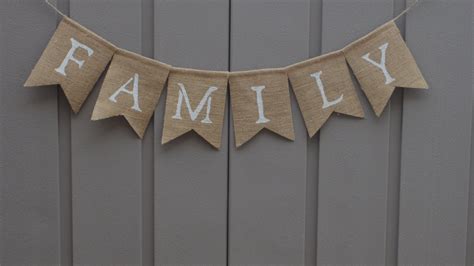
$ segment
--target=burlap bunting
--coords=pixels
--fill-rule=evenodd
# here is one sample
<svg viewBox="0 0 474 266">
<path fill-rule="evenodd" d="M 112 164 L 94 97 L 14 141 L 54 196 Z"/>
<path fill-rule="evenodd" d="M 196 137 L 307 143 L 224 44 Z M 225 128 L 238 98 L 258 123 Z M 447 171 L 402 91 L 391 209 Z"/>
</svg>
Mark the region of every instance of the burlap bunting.
<svg viewBox="0 0 474 266">
<path fill-rule="evenodd" d="M 322 126 L 327 120 L 333 112 L 349 115 L 360 118 L 364 117 L 364 113 L 353 84 L 343 53 L 338 51 L 302 62 L 288 67 L 288 76 L 295 94 L 306 125 L 309 136 L 312 137 Z"/>
<path fill-rule="evenodd" d="M 219 149 L 221 145 L 222 132 L 225 110 L 227 90 L 227 84 L 228 72 L 205 71 L 177 68 L 173 68 L 169 76 L 162 142 L 164 144 L 180 136 L 189 131 L 193 130 L 212 145 L 215 148 Z"/>
<path fill-rule="evenodd" d="M 68 100 L 73 111 L 77 113 L 112 57 L 116 49 L 116 47 L 94 33 L 67 17 L 64 17 L 25 84 L 28 87 L 60 84 Z"/>
<path fill-rule="evenodd" d="M 119 115 L 124 116 L 139 137 L 142 138 L 157 104 L 169 74 L 170 66 L 134 53 L 123 50 L 118 50 L 113 58 L 103 84 L 92 115 L 92 120 L 97 120 Z"/>
<path fill-rule="evenodd" d="M 346 47 L 343 51 L 349 64 L 374 110 L 377 116 L 380 116 L 392 94 L 395 87 L 401 87 L 427 89 L 428 86 L 421 73 L 411 53 L 405 43 L 396 24 L 392 20 L 367 35 Z"/>
<path fill-rule="evenodd" d="M 234 72 L 230 74 L 229 80 L 232 110 L 236 145 L 238 147 L 246 142 L 264 128 L 266 128 L 290 140 L 294 140 L 294 133 L 287 74 L 285 69 L 266 69 L 252 71 Z"/>
<path fill-rule="evenodd" d="M 25 87 L 60 84 L 74 112 L 78 112 L 108 63 L 112 60 L 93 111 L 92 120 L 96 120 L 123 115 L 139 137 L 143 137 L 169 75 L 162 143 L 166 143 L 190 131 L 194 131 L 216 148 L 220 149 L 225 111 L 227 88 L 229 83 L 236 146 L 240 147 L 265 128 L 290 140 L 294 140 L 294 133 L 289 88 L 290 81 L 310 137 L 314 136 L 334 112 L 360 118 L 364 117 L 364 112 L 352 81 L 349 65 L 377 116 L 381 115 L 395 88 L 399 87 L 428 89 L 427 84 L 393 19 L 341 50 L 314 58 L 283 68 L 232 72 L 208 71 L 178 68 L 118 48 L 65 15 L 26 82 Z M 397 19 L 410 9 L 412 5 L 397 16 Z"/>
</svg>

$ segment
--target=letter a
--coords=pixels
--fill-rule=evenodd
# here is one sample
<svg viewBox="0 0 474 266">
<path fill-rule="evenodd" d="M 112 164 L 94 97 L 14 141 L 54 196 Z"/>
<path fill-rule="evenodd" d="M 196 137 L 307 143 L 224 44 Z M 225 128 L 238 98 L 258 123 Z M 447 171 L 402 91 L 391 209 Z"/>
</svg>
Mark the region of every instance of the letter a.
<svg viewBox="0 0 474 266">
<path fill-rule="evenodd" d="M 387 42 L 379 47 L 379 49 L 381 52 L 381 61 L 382 62 L 378 63 L 369 58 L 370 54 L 371 53 L 368 53 L 362 57 L 364 59 L 370 63 L 381 69 L 385 77 L 385 84 L 387 85 L 391 83 L 396 80 L 389 74 L 389 73 L 386 68 L 386 63 L 385 65 L 386 59 L 386 51 L 388 47 L 389 44 Z"/>
<path fill-rule="evenodd" d="M 181 120 L 182 118 L 181 113 L 183 98 L 184 98 L 187 109 L 189 114 L 192 121 L 196 121 L 195 120 L 203 108 L 207 101 L 206 115 L 204 119 L 199 122 L 206 124 L 211 124 L 212 122 L 209 117 L 211 109 L 211 105 L 212 99 L 211 94 L 219 88 L 215 87 L 209 87 L 205 94 L 199 103 L 195 110 L 192 110 L 191 104 L 185 88 L 182 83 L 178 83 L 179 88 L 180 86 L 177 107 L 175 115 L 171 118 Z"/>
<path fill-rule="evenodd" d="M 74 54 L 78 48 L 81 48 L 87 51 L 88 56 L 91 57 L 94 52 L 92 49 L 85 45 L 81 43 L 80 43 L 73 38 L 70 39 L 72 44 L 71 48 L 62 62 L 62 64 L 57 68 L 54 70 L 64 76 L 66 76 L 65 70 L 70 60 L 78 64 L 80 70 L 82 67 L 84 63 L 84 60 L 79 60 L 74 57 Z"/>
<path fill-rule="evenodd" d="M 109 100 L 115 103 L 118 102 L 116 98 L 119 94 L 123 92 L 129 94 L 133 96 L 134 104 L 131 108 L 132 109 L 139 112 L 143 112 L 142 111 L 139 106 L 139 98 L 138 89 L 139 75 L 134 73 L 134 77 L 131 78 L 116 91 L 109 97 Z M 127 90 L 128 85 L 133 81 L 133 86 L 132 90 Z"/>
<path fill-rule="evenodd" d="M 265 86 L 252 86 L 251 89 L 256 92 L 257 105 L 258 109 L 259 118 L 256 122 L 256 124 L 261 124 L 269 122 L 270 120 L 265 117 L 264 112 L 264 108 L 262 96 L 262 92 L 265 88 Z"/>
<path fill-rule="evenodd" d="M 321 71 L 311 74 L 311 78 L 312 76 L 316 81 L 317 85 L 323 100 L 323 104 L 322 109 L 325 109 L 331 106 L 335 105 L 339 103 L 343 100 L 343 94 L 337 99 L 332 101 L 328 101 L 327 97 L 325 93 L 324 86 L 320 77 L 322 73 L 322 71 Z"/>
</svg>

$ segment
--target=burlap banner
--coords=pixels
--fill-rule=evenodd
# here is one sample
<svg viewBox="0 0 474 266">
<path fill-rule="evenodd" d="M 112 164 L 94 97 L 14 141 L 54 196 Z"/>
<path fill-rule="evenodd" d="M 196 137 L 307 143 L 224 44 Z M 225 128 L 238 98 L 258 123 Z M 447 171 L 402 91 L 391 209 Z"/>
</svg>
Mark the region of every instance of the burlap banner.
<svg viewBox="0 0 474 266">
<path fill-rule="evenodd" d="M 400 87 L 427 89 L 427 85 L 413 57 L 394 22 L 416 4 L 418 0 L 394 19 L 340 50 L 282 68 L 232 72 L 209 71 L 178 68 L 118 48 L 64 15 L 52 5 L 55 10 L 64 17 L 24 86 L 61 85 L 74 113 L 78 111 L 107 65 L 112 60 L 93 111 L 92 121 L 122 115 L 139 137 L 143 137 L 167 80 L 168 84 L 162 139 L 162 145 L 190 131 L 194 131 L 218 150 L 221 146 L 227 91 L 229 87 L 236 146 L 240 147 L 265 128 L 290 140 L 295 138 L 290 100 L 289 83 L 294 91 L 310 137 L 317 133 L 334 112 L 363 119 L 364 113 L 349 70 L 350 66 L 377 116 L 381 115 L 395 88 Z"/>
<path fill-rule="evenodd" d="M 309 136 L 312 137 L 322 126 L 327 120 L 333 112 L 339 113 L 361 118 L 365 116 L 353 84 L 343 53 L 339 51 L 305 61 L 288 67 L 288 76 L 295 94 L 306 125 Z"/>
<path fill-rule="evenodd" d="M 100 76 L 106 67 L 116 50 L 116 47 L 71 19 L 64 17 L 25 84 L 28 87 L 60 84 L 68 100 L 73 111 L 77 113 Z"/>
<path fill-rule="evenodd" d="M 235 72 L 230 74 L 229 81 L 236 147 L 240 146 L 249 140 L 264 128 L 268 129 L 290 140 L 294 140 L 294 133 L 289 91 L 288 77 L 285 69 L 268 69 L 262 70 Z"/>
<path fill-rule="evenodd" d="M 421 73 L 411 53 L 405 43 L 395 23 L 390 21 L 362 38 L 349 45 L 343 50 L 347 61 L 352 69 L 363 90 L 372 106 L 377 116 L 380 116 L 383 111 L 395 88 L 400 87 L 427 89 L 428 86 Z"/>
<path fill-rule="evenodd" d="M 174 68 L 169 75 L 162 142 L 164 144 L 180 136 L 189 131 L 193 130 L 218 150 L 221 145 L 222 131 L 224 118 L 226 101 L 228 72 L 201 71 L 188 69 Z"/>
<path fill-rule="evenodd" d="M 167 79 L 169 72 L 170 66 L 124 50 L 118 50 L 113 58 L 103 84 L 92 115 L 92 120 L 98 120 L 120 115 L 124 116 L 125 118 L 140 138 L 142 138 L 155 109 Z"/>
</svg>

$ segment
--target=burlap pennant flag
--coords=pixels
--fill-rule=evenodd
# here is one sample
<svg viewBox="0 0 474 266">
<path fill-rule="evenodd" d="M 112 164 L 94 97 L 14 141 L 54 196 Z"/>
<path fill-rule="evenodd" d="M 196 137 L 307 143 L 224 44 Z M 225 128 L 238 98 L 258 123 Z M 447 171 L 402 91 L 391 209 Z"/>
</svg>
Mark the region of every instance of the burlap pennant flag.
<svg viewBox="0 0 474 266">
<path fill-rule="evenodd" d="M 90 31 L 68 17 L 64 17 L 25 84 L 28 87 L 60 84 L 68 100 L 73 111 L 77 113 L 94 86 L 101 74 L 105 69 L 117 48 L 99 36 Z"/>
<path fill-rule="evenodd" d="M 396 24 L 392 21 L 389 21 L 364 37 L 344 48 L 345 57 L 373 108 L 377 116 L 380 116 L 393 92 L 396 87 L 427 89 L 428 86 L 419 69 L 412 55 L 404 41 Z"/>
<path fill-rule="evenodd" d="M 212 145 L 215 148 L 219 149 L 221 145 L 222 132 L 225 112 L 228 72 L 206 71 L 177 68 L 173 68 L 169 76 L 167 94 L 162 142 L 164 144 L 192 130 L 193 130 Z"/>
<path fill-rule="evenodd" d="M 342 51 L 338 51 L 322 56 L 311 59 L 288 67 L 288 75 L 293 90 L 295 94 L 306 125 L 309 136 L 312 137 L 322 126 L 328 119 L 333 112 L 339 113 L 361 118 L 365 116 L 356 92 Z"/>
<path fill-rule="evenodd" d="M 289 91 L 288 77 L 285 69 L 266 69 L 252 71 L 234 72 L 230 74 L 229 80 L 232 110 L 236 145 L 238 147 L 244 144 L 264 128 L 268 129 L 290 140 L 295 140 L 294 132 Z"/>
<path fill-rule="evenodd" d="M 108 70 L 92 115 L 92 120 L 98 120 L 120 115 L 124 116 L 125 118 L 140 138 L 142 138 L 155 109 L 167 79 L 171 66 L 162 63 L 125 50 L 118 50 L 114 56 Z"/>
</svg>

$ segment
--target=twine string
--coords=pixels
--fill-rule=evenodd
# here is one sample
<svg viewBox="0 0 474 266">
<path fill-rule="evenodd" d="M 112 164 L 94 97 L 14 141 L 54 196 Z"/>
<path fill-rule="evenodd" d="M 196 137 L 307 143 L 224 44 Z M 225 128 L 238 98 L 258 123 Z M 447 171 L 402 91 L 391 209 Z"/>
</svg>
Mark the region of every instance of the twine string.
<svg viewBox="0 0 474 266">
<path fill-rule="evenodd" d="M 411 9 L 417 6 L 421 1 L 422 0 L 416 0 L 404 10 L 398 15 L 394 18 L 391 20 L 395 21 L 397 20 L 408 13 Z"/>
<path fill-rule="evenodd" d="M 49 0 L 45 0 L 45 3 L 51 8 L 58 14 L 62 16 L 63 17 L 67 17 L 67 15 L 66 15 L 60 11 L 57 7 L 50 3 Z"/>
<path fill-rule="evenodd" d="M 391 20 L 395 21 L 397 20 L 409 12 L 413 8 L 417 6 L 421 1 L 422 0 L 416 0 L 404 10 L 398 15 L 394 18 Z M 57 7 L 50 3 L 49 0 L 45 0 L 45 3 L 51 8 L 58 14 L 64 17 L 67 17 L 67 15 L 66 15 L 60 11 Z"/>
</svg>

